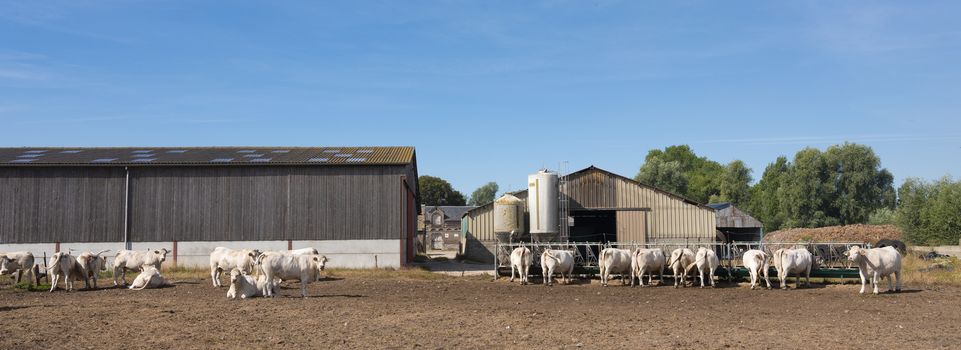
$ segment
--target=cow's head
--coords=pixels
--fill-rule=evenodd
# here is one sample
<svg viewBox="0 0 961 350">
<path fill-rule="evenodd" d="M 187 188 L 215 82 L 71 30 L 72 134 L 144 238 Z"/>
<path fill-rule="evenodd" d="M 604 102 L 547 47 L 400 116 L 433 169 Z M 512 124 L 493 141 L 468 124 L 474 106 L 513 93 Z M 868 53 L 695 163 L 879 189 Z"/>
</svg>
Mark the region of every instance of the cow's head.
<svg viewBox="0 0 961 350">
<path fill-rule="evenodd" d="M 154 250 L 153 253 L 156 257 L 157 255 L 157 259 L 160 263 L 164 262 L 169 251 L 165 248 L 163 248 L 159 250 Z"/>
<path fill-rule="evenodd" d="M 857 261 L 863 256 L 865 252 L 864 249 L 858 246 L 853 246 L 844 254 L 847 256 L 848 260 L 853 262 Z"/>
<path fill-rule="evenodd" d="M 0 275 L 4 275 L 10 273 L 12 273 L 13 267 L 8 265 L 12 265 L 13 260 L 9 258 L 5 255 L 0 255 Z"/>
<path fill-rule="evenodd" d="M 325 264 L 328 260 L 329 259 L 325 256 L 321 255 L 314 255 L 312 259 L 316 262 L 319 270 L 322 271 L 325 269 Z"/>
</svg>

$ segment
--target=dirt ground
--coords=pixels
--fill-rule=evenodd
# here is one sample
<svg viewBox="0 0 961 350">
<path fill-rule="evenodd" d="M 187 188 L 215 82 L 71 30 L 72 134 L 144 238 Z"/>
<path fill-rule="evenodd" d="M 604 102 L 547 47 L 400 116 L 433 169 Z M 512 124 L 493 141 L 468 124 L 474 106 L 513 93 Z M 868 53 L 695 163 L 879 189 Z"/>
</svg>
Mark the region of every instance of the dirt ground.
<svg viewBox="0 0 961 350">
<path fill-rule="evenodd" d="M 84 348 L 276 348 L 285 347 L 332 348 L 572 348 L 658 347 L 691 348 L 958 348 L 961 343 L 961 287 L 921 288 L 909 285 L 901 294 L 859 295 L 855 285 L 829 285 L 797 290 L 751 290 L 744 286 L 711 288 L 624 287 L 615 282 L 608 288 L 584 279 L 567 286 L 519 285 L 503 279 L 445 277 L 435 280 L 396 278 L 336 278 L 312 284 L 307 299 L 300 298 L 295 285 L 286 286 L 275 299 L 226 300 L 226 288 L 213 288 L 207 280 L 186 280 L 168 288 L 139 291 L 116 289 L 54 293 L 14 290 L 5 281 L 0 287 L 0 349 L 43 348 L 60 345 Z"/>
</svg>

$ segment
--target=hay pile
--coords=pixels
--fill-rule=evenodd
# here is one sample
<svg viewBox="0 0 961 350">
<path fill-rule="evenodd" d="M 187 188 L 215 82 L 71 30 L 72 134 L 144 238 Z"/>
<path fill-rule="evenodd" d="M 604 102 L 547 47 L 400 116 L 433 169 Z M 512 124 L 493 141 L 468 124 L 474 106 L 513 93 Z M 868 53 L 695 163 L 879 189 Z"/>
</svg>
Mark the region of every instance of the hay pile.
<svg viewBox="0 0 961 350">
<path fill-rule="evenodd" d="M 791 243 L 804 241 L 819 242 L 859 242 L 874 243 L 881 239 L 885 239 L 902 240 L 901 230 L 897 227 L 893 225 L 873 225 L 855 224 L 857 225 L 835 226 L 816 228 L 796 228 L 779 230 L 767 234 L 763 237 L 764 242 L 773 243 Z"/>
</svg>

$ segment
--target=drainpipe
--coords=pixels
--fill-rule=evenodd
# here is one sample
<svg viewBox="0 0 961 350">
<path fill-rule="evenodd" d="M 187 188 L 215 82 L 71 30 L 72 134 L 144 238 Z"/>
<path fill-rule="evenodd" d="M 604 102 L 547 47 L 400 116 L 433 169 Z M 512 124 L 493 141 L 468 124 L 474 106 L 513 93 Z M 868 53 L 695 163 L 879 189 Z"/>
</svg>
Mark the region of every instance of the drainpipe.
<svg viewBox="0 0 961 350">
<path fill-rule="evenodd" d="M 125 167 L 125 171 L 124 208 L 124 220 L 123 229 L 124 249 L 131 250 L 131 243 L 129 240 L 129 200 L 130 174 L 129 167 Z"/>
</svg>

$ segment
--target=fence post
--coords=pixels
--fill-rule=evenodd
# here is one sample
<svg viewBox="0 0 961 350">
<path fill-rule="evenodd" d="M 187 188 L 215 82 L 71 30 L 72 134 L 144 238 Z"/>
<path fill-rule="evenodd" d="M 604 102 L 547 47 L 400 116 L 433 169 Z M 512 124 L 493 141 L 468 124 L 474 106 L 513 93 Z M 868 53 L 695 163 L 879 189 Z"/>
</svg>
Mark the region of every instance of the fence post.
<svg viewBox="0 0 961 350">
<path fill-rule="evenodd" d="M 173 244 L 172 249 L 173 256 L 172 261 L 174 270 L 175 269 L 177 269 L 178 265 L 178 244 L 177 240 L 173 240 Z"/>
</svg>

